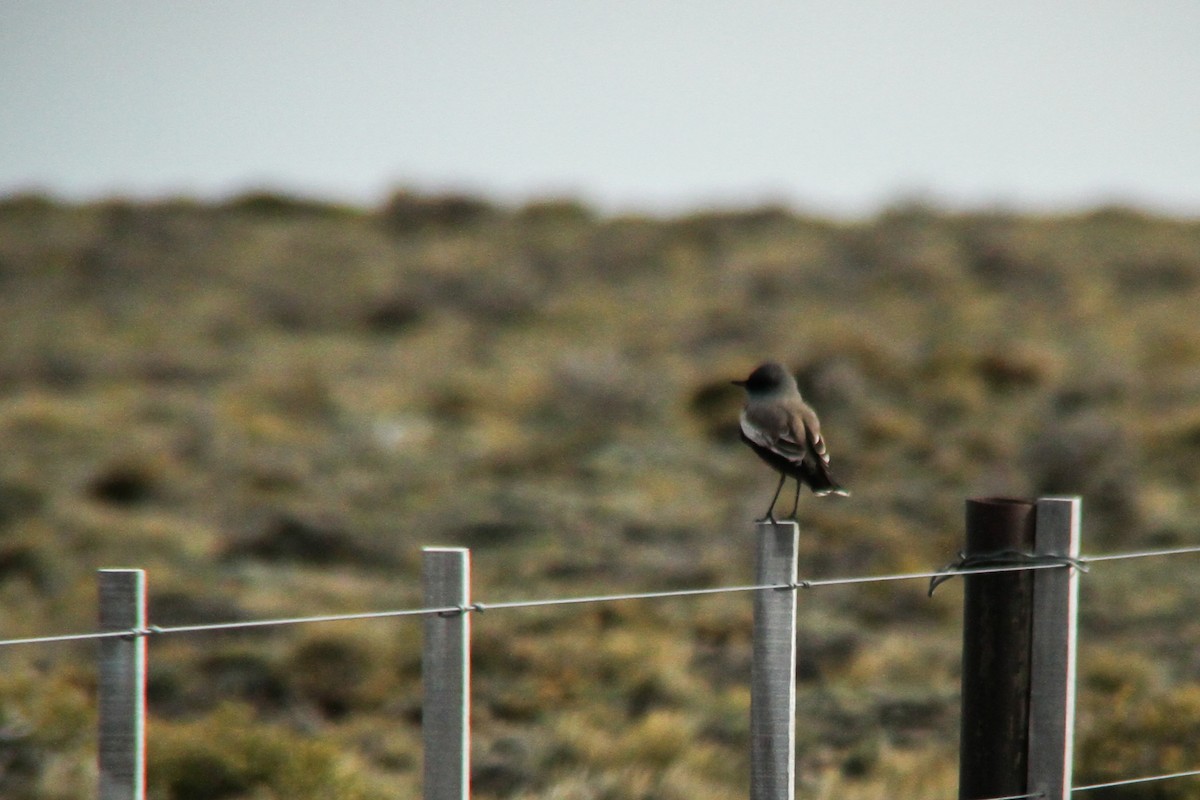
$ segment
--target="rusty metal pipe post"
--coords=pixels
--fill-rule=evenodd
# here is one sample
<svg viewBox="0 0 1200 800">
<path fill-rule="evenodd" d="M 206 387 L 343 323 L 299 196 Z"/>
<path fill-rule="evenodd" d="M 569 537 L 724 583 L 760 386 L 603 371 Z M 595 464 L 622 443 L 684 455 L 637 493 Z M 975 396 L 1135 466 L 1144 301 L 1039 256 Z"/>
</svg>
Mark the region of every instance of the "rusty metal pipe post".
<svg viewBox="0 0 1200 800">
<path fill-rule="evenodd" d="M 960 800 L 1023 794 L 1026 790 L 1030 679 L 1030 644 L 1033 613 L 1033 573 L 1028 571 L 965 575 L 960 770 Z M 1033 501 L 1004 498 L 972 498 L 966 502 L 966 556 L 970 558 L 1010 552 L 1033 553 L 1035 546 L 1036 505 Z"/>
</svg>

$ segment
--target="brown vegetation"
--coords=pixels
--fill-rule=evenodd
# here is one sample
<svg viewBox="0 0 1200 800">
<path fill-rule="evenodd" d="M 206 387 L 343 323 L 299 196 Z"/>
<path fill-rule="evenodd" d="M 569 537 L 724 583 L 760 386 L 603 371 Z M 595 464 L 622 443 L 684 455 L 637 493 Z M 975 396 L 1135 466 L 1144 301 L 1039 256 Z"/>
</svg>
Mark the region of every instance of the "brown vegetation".
<svg viewBox="0 0 1200 800">
<path fill-rule="evenodd" d="M 147 567 L 155 625 L 416 606 L 420 545 L 466 545 L 475 549 L 475 596 L 483 601 L 747 582 L 751 526 L 775 480 L 736 440 L 737 391 L 726 383 L 769 356 L 790 363 L 822 418 L 836 468 L 854 497 L 801 501 L 804 576 L 936 568 L 961 547 L 963 498 L 977 494 L 1083 493 L 1086 551 L 1196 543 L 1200 522 L 1200 225 L 1117 208 L 1055 218 L 897 207 L 865 222 L 837 223 L 771 208 L 658 219 L 603 216 L 567 199 L 507 208 L 474 197 L 398 194 L 375 212 L 257 192 L 217 206 L 181 201 L 63 205 L 28 195 L 0 200 L 0 581 L 5 637 L 92 629 L 95 568 Z M 739 794 L 745 786 L 749 599 L 725 597 L 489 613 L 475 619 L 476 793 L 479 797 L 712 798 Z M 420 772 L 419 625 L 409 619 L 154 639 L 150 644 L 151 788 L 160 800 L 416 796 Z M 812 591 L 801 596 L 800 771 L 807 796 L 943 798 L 954 794 L 960 589 L 948 584 L 930 601 L 916 583 Z M 1194 560 L 1100 564 L 1083 580 L 1079 775 L 1098 780 L 1195 766 L 1179 753 L 1200 753 L 1200 628 Z M 92 672 L 88 646 L 46 645 L 0 650 L 0 794 L 14 800 L 91 797 Z M 1155 798 L 1200 798 L 1195 781 L 1159 785 Z"/>
</svg>

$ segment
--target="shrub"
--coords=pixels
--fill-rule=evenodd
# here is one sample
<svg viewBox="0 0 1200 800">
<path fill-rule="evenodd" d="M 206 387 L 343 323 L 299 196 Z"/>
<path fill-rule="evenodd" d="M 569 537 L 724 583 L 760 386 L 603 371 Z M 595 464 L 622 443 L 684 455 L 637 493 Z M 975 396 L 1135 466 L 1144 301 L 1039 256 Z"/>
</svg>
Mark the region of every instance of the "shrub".
<svg viewBox="0 0 1200 800">
<path fill-rule="evenodd" d="M 252 793 L 254 797 L 275 800 L 370 800 L 376 796 L 356 774 L 351 761 L 332 745 L 307 738 L 280 726 L 258 724 L 245 707 L 230 704 L 199 720 L 177 723 L 154 720 L 148 739 L 148 795 L 153 800 L 214 800 Z"/>
<path fill-rule="evenodd" d="M 1196 768 L 1195 755 L 1200 749 L 1200 686 L 1190 685 L 1171 692 L 1151 696 L 1131 695 L 1121 697 L 1107 709 L 1105 715 L 1083 740 L 1079 749 L 1075 783 L 1081 785 L 1190 770 Z M 1108 789 L 1104 796 L 1110 800 L 1200 800 L 1200 782 L 1192 779 L 1165 781 Z"/>
</svg>

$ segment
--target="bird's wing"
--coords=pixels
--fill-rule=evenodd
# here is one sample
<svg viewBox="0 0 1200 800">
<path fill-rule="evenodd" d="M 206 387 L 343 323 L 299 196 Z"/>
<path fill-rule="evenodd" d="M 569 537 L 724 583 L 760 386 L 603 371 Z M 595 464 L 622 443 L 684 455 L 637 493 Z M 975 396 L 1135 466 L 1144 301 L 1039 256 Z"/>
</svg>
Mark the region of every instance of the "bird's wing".
<svg viewBox="0 0 1200 800">
<path fill-rule="evenodd" d="M 793 435 L 804 440 L 813 453 L 828 467 L 830 461 L 824 440 L 821 435 L 819 421 L 813 409 L 806 404 L 800 407 L 792 418 L 793 423 L 792 427 Z M 795 430 L 802 427 L 802 430 Z"/>
<path fill-rule="evenodd" d="M 775 453 L 791 462 L 800 463 L 805 458 L 807 446 L 803 430 L 797 431 L 791 422 L 795 416 L 777 408 L 765 409 L 748 409 L 741 412 L 740 423 L 742 434 L 751 442 Z"/>
</svg>

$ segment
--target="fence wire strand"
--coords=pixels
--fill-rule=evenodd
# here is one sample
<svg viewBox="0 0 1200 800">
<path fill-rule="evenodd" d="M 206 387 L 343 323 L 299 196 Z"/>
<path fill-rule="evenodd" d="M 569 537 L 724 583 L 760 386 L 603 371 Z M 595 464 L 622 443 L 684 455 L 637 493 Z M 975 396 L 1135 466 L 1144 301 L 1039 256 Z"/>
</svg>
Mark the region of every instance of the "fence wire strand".
<svg viewBox="0 0 1200 800">
<path fill-rule="evenodd" d="M 1165 772 L 1161 775 L 1148 775 L 1144 777 L 1134 777 L 1126 778 L 1122 781 L 1110 781 L 1103 783 L 1091 783 L 1086 786 L 1076 786 L 1069 790 L 1073 794 L 1077 792 L 1091 792 L 1095 789 L 1111 789 L 1120 786 L 1134 786 L 1139 783 L 1152 783 L 1158 781 L 1169 781 L 1173 778 L 1190 777 L 1200 777 L 1200 769 L 1182 771 L 1180 772 Z M 1027 794 L 1007 794 L 999 798 L 986 798 L 982 800 L 1033 800 L 1033 798 L 1044 798 L 1045 792 L 1032 792 Z"/>
<path fill-rule="evenodd" d="M 150 626 L 138 629 L 41 636 L 0 640 L 0 647 L 28 644 L 94 640 L 109 638 L 212 632 L 324 622 L 378 619 L 393 617 L 441 615 L 499 610 L 624 601 L 678 598 L 721 594 L 776 590 L 790 590 L 926 579 L 942 576 L 963 576 L 1064 568 L 1070 565 L 1059 563 L 1030 563 L 849 577 L 799 580 L 794 583 L 737 585 L 687 589 L 594 595 L 487 603 L 477 602 L 467 606 L 428 607 L 350 613 L 172 626 Z M 1145 558 L 1200 554 L 1200 545 L 1175 548 L 1135 551 L 1082 557 L 1077 560 L 1084 566 L 1096 563 Z"/>
<path fill-rule="evenodd" d="M 930 571 L 802 580 L 791 583 L 736 585 L 675 590 L 653 591 L 481 603 L 458 606 L 425 607 L 364 612 L 170 626 L 151 625 L 138 629 L 41 636 L 0 640 L 0 647 L 23 644 L 51 643 L 163 635 L 239 630 L 310 623 L 437 615 L 444 616 L 491 610 L 531 608 L 609 602 L 677 598 L 762 591 L 782 591 L 959 576 L 1068 568 L 1073 564 L 1060 562 L 1015 564 L 943 569 Z M 1200 554 L 1200 545 L 1095 555 L 1078 558 L 1076 565 L 1083 568 L 1095 563 L 1148 558 Z M 1196 769 L 1073 787 L 1070 791 L 1075 793 L 1175 779 L 1200 776 L 1200 769 Z M 989 798 L 985 800 L 1031 800 L 1044 797 L 1043 791 Z"/>
<path fill-rule="evenodd" d="M 1120 780 L 1077 787 L 1072 788 L 1072 792 L 1083 792 L 1102 789 L 1180 778 L 1200 776 L 1200 768 L 1186 771 L 1155 775 L 1137 778 Z"/>
</svg>

